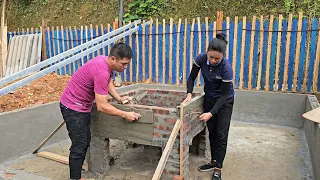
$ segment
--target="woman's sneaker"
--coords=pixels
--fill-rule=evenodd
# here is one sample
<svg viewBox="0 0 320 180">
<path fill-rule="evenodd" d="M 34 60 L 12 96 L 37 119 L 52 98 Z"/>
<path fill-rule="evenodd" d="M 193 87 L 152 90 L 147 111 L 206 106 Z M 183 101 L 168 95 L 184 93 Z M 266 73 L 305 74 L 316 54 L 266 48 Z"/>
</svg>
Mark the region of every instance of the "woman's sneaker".
<svg viewBox="0 0 320 180">
<path fill-rule="evenodd" d="M 204 172 L 210 171 L 214 169 L 216 167 L 216 163 L 217 162 L 213 161 L 209 163 L 201 166 L 199 167 L 198 168 L 199 171 Z"/>
<path fill-rule="evenodd" d="M 212 180 L 221 180 L 221 169 L 214 168 L 213 177 L 212 175 Z"/>
</svg>

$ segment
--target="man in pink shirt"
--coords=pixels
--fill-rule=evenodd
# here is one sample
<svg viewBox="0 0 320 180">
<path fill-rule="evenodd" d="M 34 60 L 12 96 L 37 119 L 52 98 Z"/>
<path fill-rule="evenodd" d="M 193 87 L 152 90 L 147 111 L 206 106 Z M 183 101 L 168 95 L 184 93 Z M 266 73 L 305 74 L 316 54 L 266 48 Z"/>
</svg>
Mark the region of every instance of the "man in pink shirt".
<svg viewBox="0 0 320 180">
<path fill-rule="evenodd" d="M 123 117 L 125 119 L 130 122 L 138 119 L 141 115 L 134 112 L 126 112 L 118 109 L 108 103 L 107 98 L 109 93 L 117 102 L 121 103 L 126 100 L 130 100 L 129 96 L 120 97 L 116 90 L 111 78 L 113 74 L 113 71 L 121 72 L 125 70 L 130 62 L 132 57 L 132 51 L 131 47 L 124 43 L 117 43 L 112 48 L 108 56 L 98 56 L 92 59 L 77 70 L 70 80 L 60 99 L 60 107 L 62 115 L 66 124 L 70 139 L 72 143 L 70 149 L 69 161 L 70 177 L 71 180 L 77 180 L 81 179 L 81 172 L 86 153 L 91 141 L 90 122 L 90 113 L 95 99 L 98 111 L 111 115 Z"/>
</svg>

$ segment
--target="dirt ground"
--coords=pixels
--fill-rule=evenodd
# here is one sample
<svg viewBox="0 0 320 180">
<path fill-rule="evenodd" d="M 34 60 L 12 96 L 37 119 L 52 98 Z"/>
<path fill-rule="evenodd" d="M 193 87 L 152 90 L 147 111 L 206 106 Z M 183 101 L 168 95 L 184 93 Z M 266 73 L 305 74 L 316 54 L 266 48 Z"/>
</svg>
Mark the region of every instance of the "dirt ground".
<svg viewBox="0 0 320 180">
<path fill-rule="evenodd" d="M 309 156 L 304 133 L 298 129 L 274 126 L 269 126 L 237 122 L 232 122 L 229 137 L 229 144 L 223 170 L 223 179 L 228 180 L 265 180 L 267 179 L 280 180 L 288 179 L 293 180 L 311 180 L 313 179 Z M 111 140 L 111 156 L 115 158 L 115 162 L 111 169 L 109 176 L 104 177 L 84 172 L 84 177 L 95 177 L 95 179 L 106 180 L 150 180 L 158 163 L 160 156 L 160 151 L 154 147 L 149 147 L 139 146 L 135 148 L 128 147 L 125 142 L 118 140 Z M 28 155 L 15 161 L 5 164 L 9 167 L 56 180 L 68 180 L 68 166 L 63 164 L 32 155 Z M 191 155 L 190 159 L 190 180 L 210 180 L 212 172 L 199 172 L 196 167 L 208 161 L 204 158 L 200 158 L 195 155 Z M 69 141 L 67 140 L 46 148 L 42 149 L 62 155 L 68 156 Z"/>
<path fill-rule="evenodd" d="M 32 106 L 37 105 L 44 104 L 50 102 L 58 101 L 63 91 L 71 77 L 69 76 L 60 76 L 54 73 L 51 73 L 22 87 L 11 93 L 5 95 L 0 98 L 0 113 L 14 110 Z"/>
</svg>

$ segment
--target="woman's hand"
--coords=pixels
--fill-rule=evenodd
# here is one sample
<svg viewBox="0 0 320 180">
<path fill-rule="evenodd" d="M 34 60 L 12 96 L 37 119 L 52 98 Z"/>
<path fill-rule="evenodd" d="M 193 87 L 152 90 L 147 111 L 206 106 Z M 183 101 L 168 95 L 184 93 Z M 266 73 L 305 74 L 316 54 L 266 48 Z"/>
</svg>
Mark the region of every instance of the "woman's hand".
<svg viewBox="0 0 320 180">
<path fill-rule="evenodd" d="M 193 94 L 189 93 L 188 94 L 184 101 L 183 102 L 183 103 L 191 101 L 192 97 L 192 95 Z"/>
<path fill-rule="evenodd" d="M 201 121 L 207 122 L 213 115 L 209 112 L 207 113 L 205 113 L 201 114 L 199 118 L 200 118 L 200 122 Z"/>
</svg>

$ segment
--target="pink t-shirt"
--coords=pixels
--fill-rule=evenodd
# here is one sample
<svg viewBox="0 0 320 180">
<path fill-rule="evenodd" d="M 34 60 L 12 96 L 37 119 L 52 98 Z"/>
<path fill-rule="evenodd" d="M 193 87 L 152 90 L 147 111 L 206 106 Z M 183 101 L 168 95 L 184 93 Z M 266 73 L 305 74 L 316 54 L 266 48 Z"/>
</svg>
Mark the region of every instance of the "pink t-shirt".
<svg viewBox="0 0 320 180">
<path fill-rule="evenodd" d="M 113 74 L 107 62 L 107 56 L 97 56 L 85 64 L 74 73 L 66 87 L 59 101 L 65 106 L 73 110 L 80 112 L 90 112 L 92 108 L 95 97 L 95 93 L 102 95 L 108 95 L 108 85 L 110 81 Z"/>
</svg>

